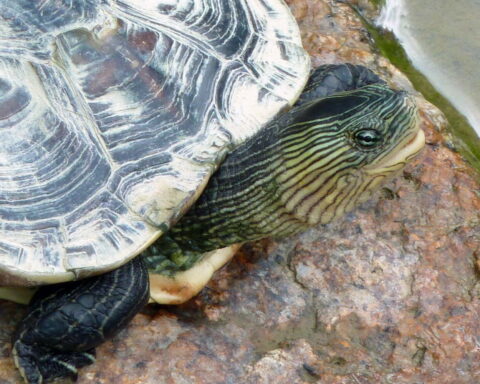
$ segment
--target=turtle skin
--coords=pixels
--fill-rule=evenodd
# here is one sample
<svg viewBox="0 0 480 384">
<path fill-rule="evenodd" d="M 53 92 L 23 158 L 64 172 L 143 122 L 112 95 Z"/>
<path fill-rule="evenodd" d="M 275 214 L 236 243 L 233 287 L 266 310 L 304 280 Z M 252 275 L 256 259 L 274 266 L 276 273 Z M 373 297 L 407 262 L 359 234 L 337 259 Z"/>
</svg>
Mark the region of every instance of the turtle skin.
<svg viewBox="0 0 480 384">
<path fill-rule="evenodd" d="M 70 377 L 75 380 L 77 376 L 77 369 L 95 361 L 95 348 L 107 339 L 112 337 L 127 325 L 134 315 L 147 304 L 149 297 L 149 288 L 148 271 L 142 258 L 138 257 L 119 268 L 99 276 L 78 281 L 46 286 L 40 289 L 32 299 L 26 316 L 20 323 L 13 337 L 13 352 L 15 361 L 26 381 L 35 384 L 49 381 L 58 377 Z"/>
</svg>

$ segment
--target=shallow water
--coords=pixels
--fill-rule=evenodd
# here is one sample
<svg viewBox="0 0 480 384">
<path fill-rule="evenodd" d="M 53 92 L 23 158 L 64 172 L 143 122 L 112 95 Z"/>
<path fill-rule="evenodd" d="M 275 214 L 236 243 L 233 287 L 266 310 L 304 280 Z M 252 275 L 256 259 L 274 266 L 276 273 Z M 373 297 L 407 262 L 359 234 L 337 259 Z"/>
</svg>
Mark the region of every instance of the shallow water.
<svg viewBox="0 0 480 384">
<path fill-rule="evenodd" d="M 383 27 L 393 31 L 405 49 L 414 66 L 420 70 L 430 81 L 436 89 L 446 97 L 468 120 L 479 136 L 480 134 L 480 0 L 387 0 L 378 23 Z"/>
</svg>

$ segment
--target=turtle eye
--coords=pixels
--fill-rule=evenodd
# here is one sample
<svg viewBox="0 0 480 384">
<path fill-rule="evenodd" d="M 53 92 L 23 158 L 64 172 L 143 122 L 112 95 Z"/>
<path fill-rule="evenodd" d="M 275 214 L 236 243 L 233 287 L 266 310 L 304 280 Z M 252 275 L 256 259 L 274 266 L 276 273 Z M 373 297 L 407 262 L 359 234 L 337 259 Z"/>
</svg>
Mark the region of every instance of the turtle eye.
<svg viewBox="0 0 480 384">
<path fill-rule="evenodd" d="M 356 132 L 353 137 L 355 142 L 361 147 L 367 149 L 373 148 L 381 144 L 382 140 L 382 134 L 378 130 L 372 129 L 363 129 Z"/>
</svg>

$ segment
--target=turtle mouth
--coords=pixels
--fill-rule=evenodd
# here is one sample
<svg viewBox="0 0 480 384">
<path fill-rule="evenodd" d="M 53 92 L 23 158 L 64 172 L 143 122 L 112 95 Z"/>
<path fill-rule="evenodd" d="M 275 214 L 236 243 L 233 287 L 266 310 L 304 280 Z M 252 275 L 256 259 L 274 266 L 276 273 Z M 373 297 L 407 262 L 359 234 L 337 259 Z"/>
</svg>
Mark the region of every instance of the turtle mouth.
<svg viewBox="0 0 480 384">
<path fill-rule="evenodd" d="M 390 173 L 403 168 L 409 161 L 418 155 L 425 145 L 425 137 L 424 133 L 417 124 L 416 128 L 411 135 L 407 137 L 394 149 L 390 155 L 384 158 L 379 162 L 374 164 L 370 167 L 365 169 L 365 173 L 369 175 L 386 174 Z"/>
</svg>

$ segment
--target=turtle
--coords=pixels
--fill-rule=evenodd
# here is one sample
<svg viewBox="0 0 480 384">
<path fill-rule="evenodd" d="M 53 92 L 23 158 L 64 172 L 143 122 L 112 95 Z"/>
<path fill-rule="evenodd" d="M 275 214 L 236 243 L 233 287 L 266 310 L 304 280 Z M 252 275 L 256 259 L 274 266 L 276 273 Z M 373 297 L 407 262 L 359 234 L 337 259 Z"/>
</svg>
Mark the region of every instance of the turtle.
<svg viewBox="0 0 480 384">
<path fill-rule="evenodd" d="M 281 238 L 336 219 L 370 197 L 374 190 L 415 156 L 425 144 L 414 99 L 403 90 L 395 90 L 366 67 L 349 64 L 326 64 L 312 70 L 309 56 L 303 48 L 297 24 L 282 0 L 149 0 L 0 0 L 1 29 L 0 56 L 0 279 L 1 295 L 30 303 L 14 334 L 12 355 L 26 383 L 44 383 L 59 377 L 77 377 L 78 369 L 95 361 L 95 348 L 120 330 L 150 301 L 172 304 L 183 302 L 199 292 L 214 273 L 232 257 L 237 244 L 267 237 Z"/>
</svg>

